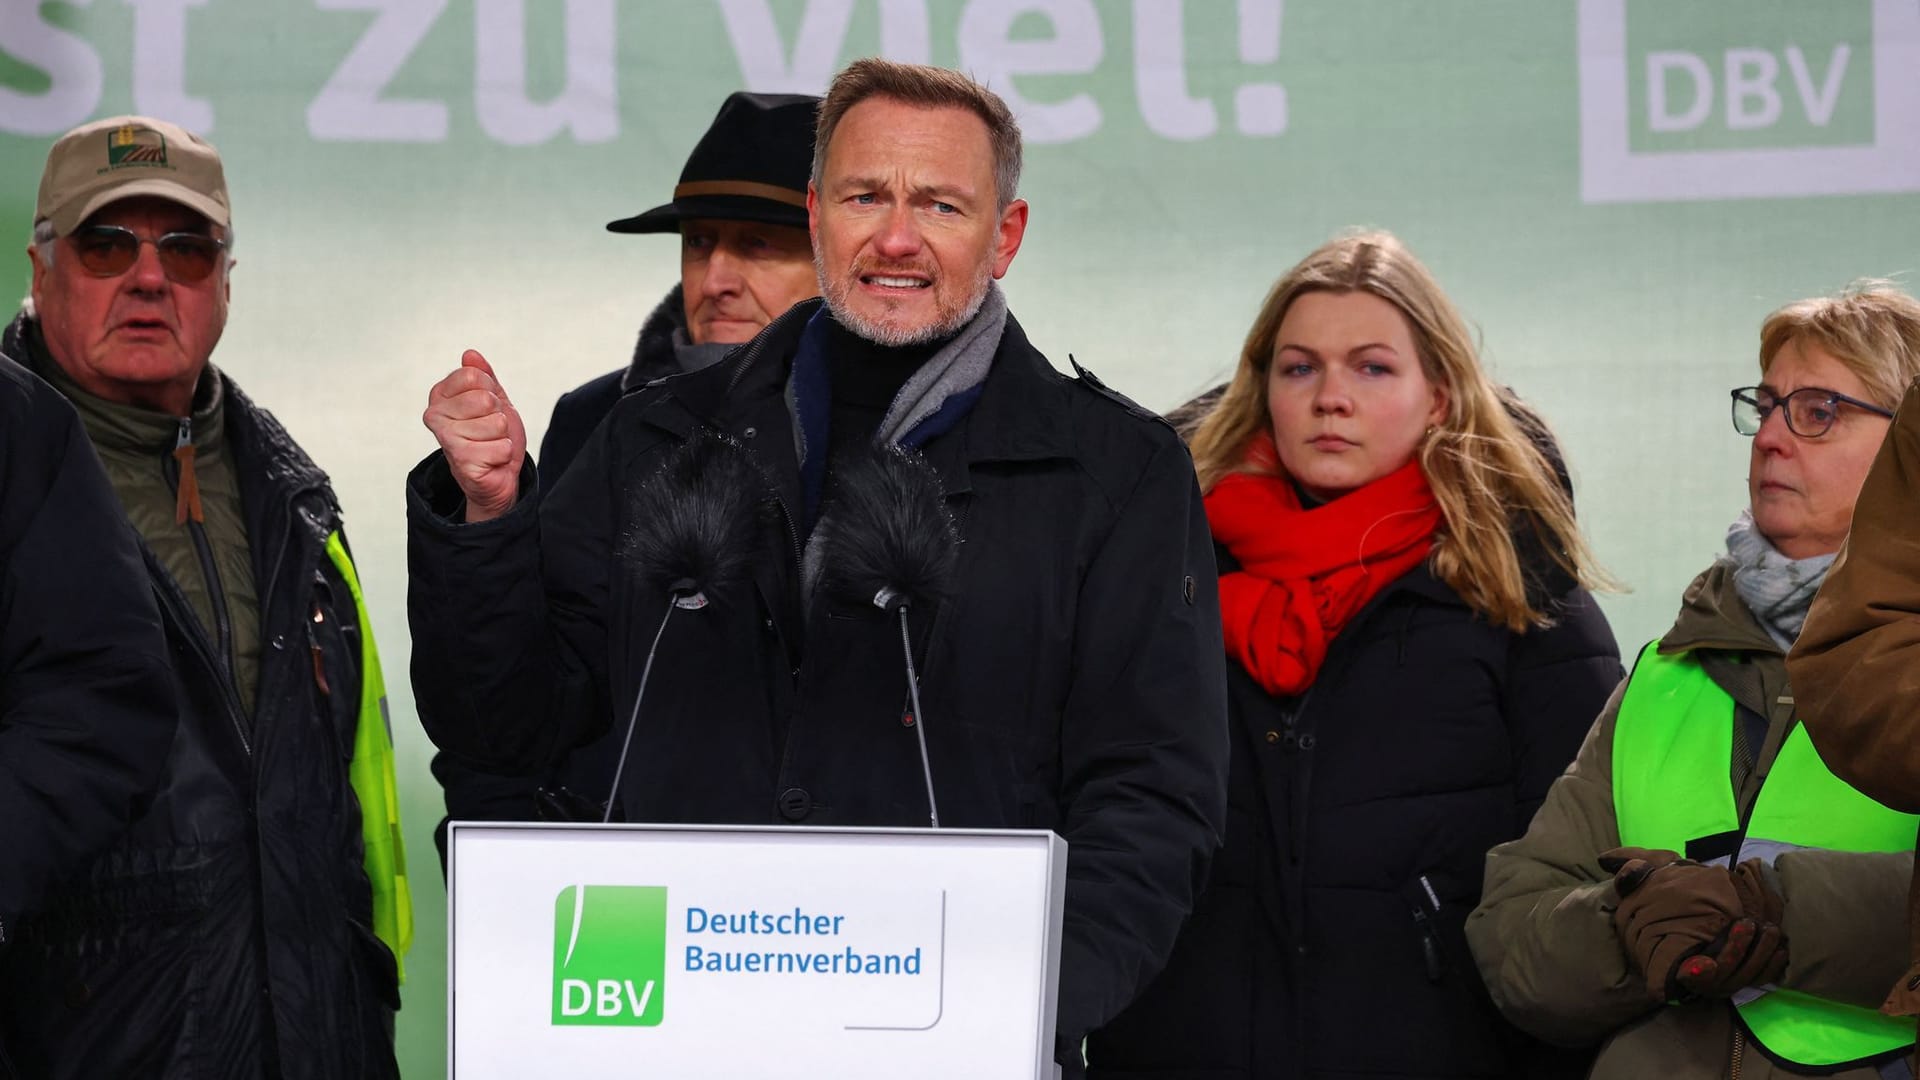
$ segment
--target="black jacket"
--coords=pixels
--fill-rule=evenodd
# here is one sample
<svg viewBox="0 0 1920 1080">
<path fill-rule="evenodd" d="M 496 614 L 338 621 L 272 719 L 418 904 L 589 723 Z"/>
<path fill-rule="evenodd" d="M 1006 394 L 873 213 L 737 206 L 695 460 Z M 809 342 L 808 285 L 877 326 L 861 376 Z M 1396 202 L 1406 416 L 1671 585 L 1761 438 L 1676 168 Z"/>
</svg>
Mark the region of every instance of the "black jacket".
<svg viewBox="0 0 1920 1080">
<path fill-rule="evenodd" d="M 1489 624 L 1422 565 L 1384 589 L 1336 636 L 1316 683 L 1299 698 L 1274 699 L 1237 664 L 1227 666 L 1233 749 L 1227 837 L 1206 889 L 1165 971 L 1123 1016 L 1091 1039 L 1089 1078 L 1288 1080 L 1295 1078 L 1583 1076 L 1589 1056 L 1534 1045 L 1501 1020 L 1488 1000 L 1464 940 L 1463 921 L 1479 900 L 1486 851 L 1521 834 L 1622 675 L 1612 631 L 1589 595 L 1561 579 L 1558 623 L 1520 636 Z"/>
<path fill-rule="evenodd" d="M 23 1075 L 35 1077 L 175 1076 L 349 1078 L 397 1076 L 390 1025 L 398 1000 L 394 958 L 371 931 L 371 892 L 362 864 L 359 811 L 348 777 L 359 698 L 358 617 L 350 594 L 323 550 L 326 537 L 341 524 L 327 480 L 277 423 L 228 381 L 225 408 L 261 603 L 261 667 L 257 706 L 249 716 L 178 585 L 142 550 L 166 631 L 181 717 L 158 792 L 146 813 L 41 914 L 26 921 L 0 963 L 0 1030 Z M 2 351 L 17 351 L 23 322 L 15 321 Z"/>
<path fill-rule="evenodd" d="M 435 754 L 431 768 L 442 786 L 447 814 L 436 827 L 435 840 L 444 875 L 446 864 L 446 826 L 450 820 L 525 821 L 564 817 L 570 809 L 577 814 L 608 796 L 619 748 L 617 738 L 612 733 L 581 746 L 551 767 L 532 770 L 519 767 L 492 769 L 444 750 Z M 562 396 L 555 405 L 536 460 L 541 483 L 550 489 L 567 469 L 597 427 L 625 393 L 681 371 L 674 350 L 674 333 L 687 329 L 682 287 L 676 284 L 643 322 L 629 366 L 592 379 Z M 550 793 L 543 804 L 542 789 Z"/>
<path fill-rule="evenodd" d="M 979 401 L 959 425 L 926 445 L 963 536 L 953 596 L 917 622 L 927 737 L 943 825 L 1054 828 L 1070 843 L 1059 1023 L 1061 1057 L 1077 1059 L 1079 1036 L 1116 1014 L 1163 961 L 1217 841 L 1227 765 L 1222 648 L 1210 545 L 1189 458 L 1169 428 L 1091 382 L 1058 376 L 1010 317 Z M 798 586 L 800 483 L 785 389 L 797 337 L 820 303 L 803 302 L 722 363 L 624 397 L 550 497 L 528 490 L 508 515 L 479 525 L 452 525 L 460 500 L 441 457 L 428 458 L 408 481 L 413 677 L 423 723 L 439 745 L 500 762 L 549 759 L 626 717 L 665 594 L 625 573 L 610 574 L 629 486 L 648 478 L 668 450 L 707 427 L 739 439 L 779 492 L 749 582 L 716 596 L 712 607 L 675 623 L 662 642 L 645 706 L 649 717 L 685 719 L 640 724 L 619 796 L 626 819 L 637 821 L 916 826 L 926 821 L 926 800 L 914 731 L 900 722 L 907 693 L 896 624 L 879 612 L 818 599 L 803 616 Z"/>
<path fill-rule="evenodd" d="M 119 504 L 73 409 L 48 385 L 15 363 L 0 356 L 0 814 L 5 840 L 0 845 L 0 951 L 25 915 L 36 910 L 127 827 L 157 783 L 178 722 L 163 633 L 134 532 L 120 513 Z"/>
</svg>

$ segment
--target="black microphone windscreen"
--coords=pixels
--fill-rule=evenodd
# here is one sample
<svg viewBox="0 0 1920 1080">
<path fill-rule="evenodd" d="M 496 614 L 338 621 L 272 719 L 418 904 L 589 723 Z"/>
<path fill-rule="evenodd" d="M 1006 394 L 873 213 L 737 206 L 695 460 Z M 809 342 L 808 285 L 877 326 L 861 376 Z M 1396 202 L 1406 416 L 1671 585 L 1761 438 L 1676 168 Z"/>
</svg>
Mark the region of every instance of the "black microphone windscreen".
<svg viewBox="0 0 1920 1080">
<path fill-rule="evenodd" d="M 946 594 L 958 556 L 958 534 L 938 476 L 922 456 L 911 450 L 889 445 L 845 452 L 836 462 L 831 496 L 812 537 L 808 558 L 817 568 L 817 587 L 856 605 L 894 606 L 933 602 Z M 896 595 L 890 602 L 877 599 L 886 591 Z"/>
<path fill-rule="evenodd" d="M 702 429 L 668 453 L 658 469 L 629 493 L 622 560 L 642 582 L 667 593 L 722 591 L 747 576 L 758 538 L 760 517 L 771 496 L 765 480 L 741 446 L 728 437 Z"/>
</svg>

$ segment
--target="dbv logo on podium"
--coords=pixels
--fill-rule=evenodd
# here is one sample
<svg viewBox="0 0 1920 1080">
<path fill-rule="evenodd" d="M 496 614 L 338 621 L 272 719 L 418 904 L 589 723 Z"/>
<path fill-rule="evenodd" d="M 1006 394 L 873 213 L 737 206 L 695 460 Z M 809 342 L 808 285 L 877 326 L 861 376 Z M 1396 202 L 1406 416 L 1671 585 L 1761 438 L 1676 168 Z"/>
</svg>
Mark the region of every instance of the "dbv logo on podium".
<svg viewBox="0 0 1920 1080">
<path fill-rule="evenodd" d="M 1579 0 L 1578 22 L 1582 199 L 1592 203 L 1920 192 L 1920 3 L 1915 0 L 1728 0 L 1680 5 L 1663 0 Z M 1754 8 L 1765 7 L 1768 18 L 1755 18 Z"/>
<path fill-rule="evenodd" d="M 654 886 L 572 885 L 561 890 L 555 900 L 552 1025 L 653 1026 L 662 1022 L 666 947 L 667 888 Z"/>
</svg>

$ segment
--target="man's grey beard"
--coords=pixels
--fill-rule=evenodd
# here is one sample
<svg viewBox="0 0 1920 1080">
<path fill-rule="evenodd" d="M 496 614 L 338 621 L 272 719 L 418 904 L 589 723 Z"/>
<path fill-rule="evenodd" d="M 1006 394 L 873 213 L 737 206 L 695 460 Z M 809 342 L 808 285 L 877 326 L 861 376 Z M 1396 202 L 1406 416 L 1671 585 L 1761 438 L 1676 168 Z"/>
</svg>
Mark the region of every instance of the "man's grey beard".
<svg viewBox="0 0 1920 1080">
<path fill-rule="evenodd" d="M 982 260 L 969 301 L 953 316 L 922 328 L 904 328 L 874 323 L 851 311 L 846 301 L 852 287 L 857 284 L 857 275 L 850 275 L 848 285 L 837 285 L 831 280 L 817 247 L 813 256 L 820 291 L 830 312 L 840 324 L 858 336 L 881 346 L 898 348 L 927 344 L 956 334 L 974 319 L 985 301 L 992 279 L 990 258 Z"/>
</svg>

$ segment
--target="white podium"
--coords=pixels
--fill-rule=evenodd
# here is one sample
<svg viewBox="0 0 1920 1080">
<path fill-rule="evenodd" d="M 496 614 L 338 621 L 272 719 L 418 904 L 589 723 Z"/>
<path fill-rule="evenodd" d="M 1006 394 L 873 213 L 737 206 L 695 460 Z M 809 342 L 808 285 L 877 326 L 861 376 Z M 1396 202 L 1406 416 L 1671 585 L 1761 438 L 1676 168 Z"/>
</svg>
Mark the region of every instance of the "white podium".
<svg viewBox="0 0 1920 1080">
<path fill-rule="evenodd" d="M 1066 842 L 1045 831 L 455 823 L 449 835 L 449 1068 L 458 1080 L 544 1076 L 661 1078 L 665 1080 L 976 1078 L 1051 1078 L 1066 861 Z"/>
</svg>

